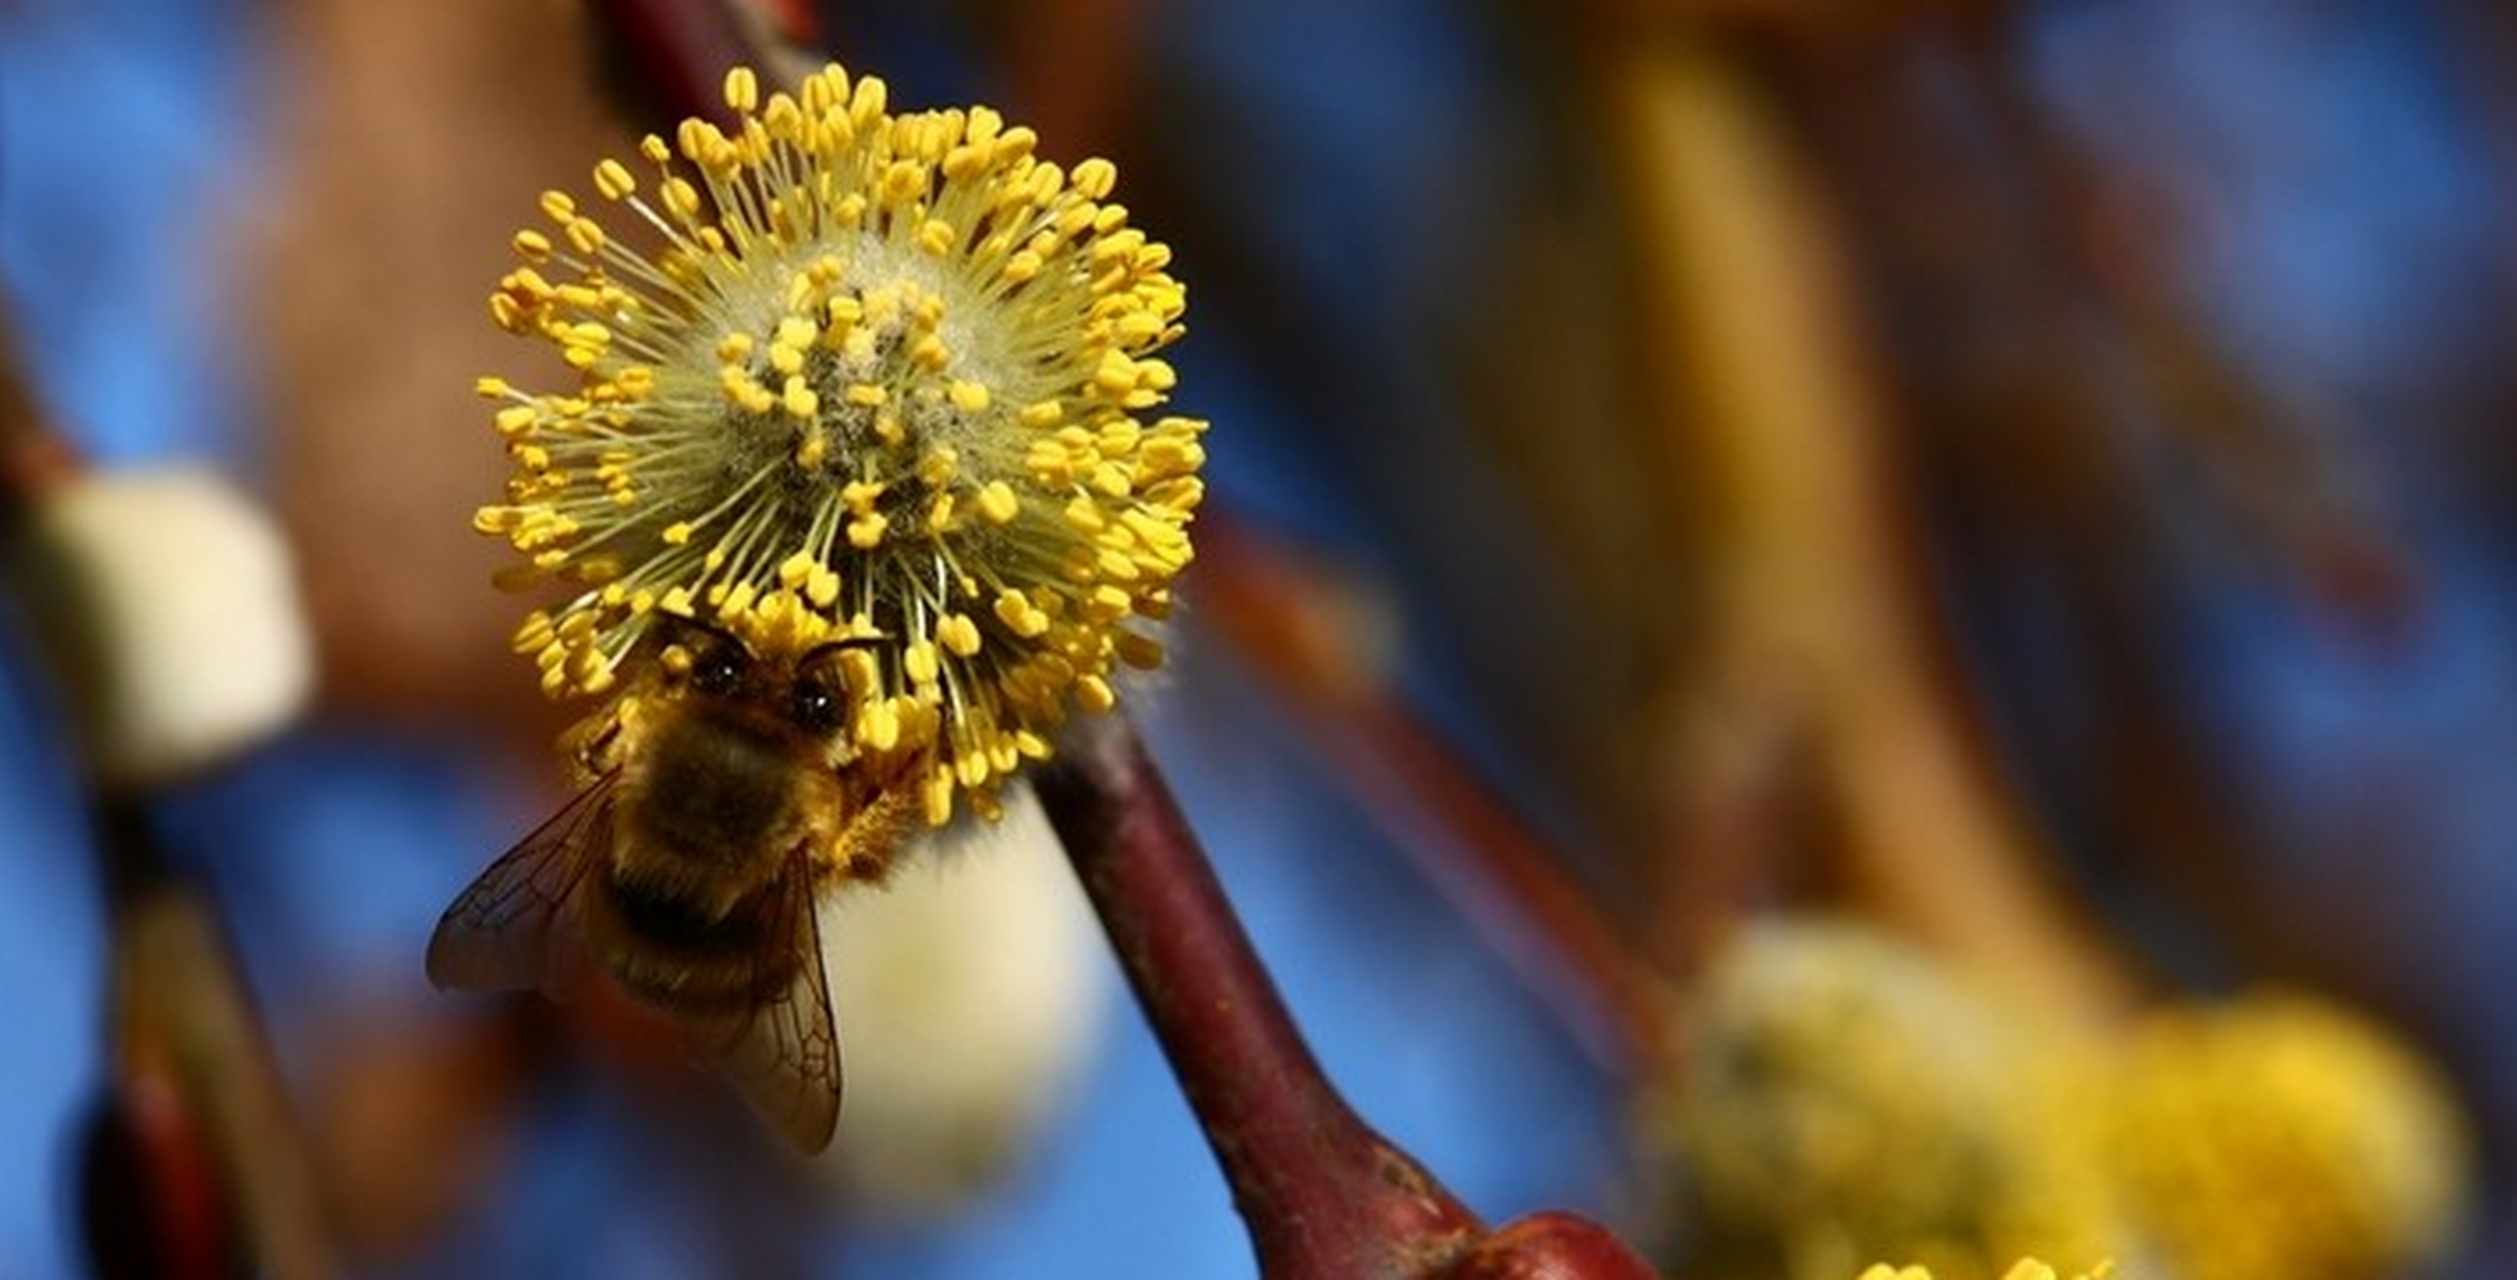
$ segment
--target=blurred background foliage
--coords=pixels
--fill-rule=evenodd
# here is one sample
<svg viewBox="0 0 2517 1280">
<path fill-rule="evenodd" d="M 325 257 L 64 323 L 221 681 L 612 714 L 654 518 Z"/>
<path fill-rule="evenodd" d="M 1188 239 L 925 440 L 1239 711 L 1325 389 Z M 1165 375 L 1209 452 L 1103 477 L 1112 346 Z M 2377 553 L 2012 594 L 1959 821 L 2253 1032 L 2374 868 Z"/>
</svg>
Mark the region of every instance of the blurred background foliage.
<svg viewBox="0 0 2517 1280">
<path fill-rule="evenodd" d="M 2132 1274 L 2198 1279 L 2508 1273 L 2517 1111 L 2517 590 L 2511 437 L 2517 18 L 2482 0 L 1690 0 L 1097 0 L 1057 5 L 849 0 L 817 13 L 825 44 L 912 107 L 987 100 L 1038 126 L 1051 155 L 1110 154 L 1137 222 L 1173 245 L 1192 296 L 1179 402 L 1210 420 L 1214 511 L 1149 725 L 1294 1007 L 1361 1108 L 1487 1214 L 1569 1203 L 1653 1242 L 1673 1275 L 1821 1276 L 1907 1255 L 1986 1275 L 2019 1249 L 2108 1251 Z M 556 0 L 377 5 L 340 0 L 0 2 L 0 270 L 29 382 L 98 466 L 211 458 L 259 488 L 291 530 L 324 665 L 320 711 L 291 738 L 157 806 L 166 841 L 221 902 L 299 1107 L 341 1252 L 368 1274 L 1243 1275 L 1247 1246 L 1152 1048 L 1073 927 L 1036 926 L 1066 985 L 1012 995 L 1058 1024 L 964 1160 L 902 1136 L 840 1175 L 786 1164 L 631 1019 L 441 1000 L 419 978 L 421 942 L 447 896 L 555 799 L 551 712 L 504 644 L 519 605 L 484 588 L 498 550 L 465 527 L 503 470 L 471 381 L 520 362 L 481 307 L 536 194 L 626 146 L 584 11 Z M 54 692 L 15 632 L 0 649 L 0 967 L 19 1027 L 0 1067 L 0 1276 L 75 1274 L 67 1174 L 99 1073 L 104 932 Z M 1010 1051 L 885 1025 L 956 987 L 835 976 L 851 1055 L 919 1054 L 850 1109 L 917 1108 L 918 1062 Z M 929 911 L 928 955 L 957 958 L 1013 933 Z"/>
</svg>

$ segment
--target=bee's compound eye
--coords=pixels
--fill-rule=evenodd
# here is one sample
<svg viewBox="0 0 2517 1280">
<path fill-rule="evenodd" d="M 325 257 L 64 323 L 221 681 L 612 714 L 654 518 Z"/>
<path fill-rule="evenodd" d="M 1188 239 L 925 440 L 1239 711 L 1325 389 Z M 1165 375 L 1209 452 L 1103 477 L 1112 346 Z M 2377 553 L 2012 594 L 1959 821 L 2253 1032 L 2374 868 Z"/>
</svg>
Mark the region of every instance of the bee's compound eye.
<svg viewBox="0 0 2517 1280">
<path fill-rule="evenodd" d="M 800 727 L 813 733 L 831 733 L 841 728 L 845 718 L 843 701 L 826 681 L 811 677 L 797 679 L 790 696 L 789 717 Z"/>
<path fill-rule="evenodd" d="M 692 686 L 703 694 L 722 696 L 732 693 L 741 682 L 744 672 L 744 664 L 741 656 L 722 648 L 699 656 L 692 665 L 690 678 Z"/>
</svg>

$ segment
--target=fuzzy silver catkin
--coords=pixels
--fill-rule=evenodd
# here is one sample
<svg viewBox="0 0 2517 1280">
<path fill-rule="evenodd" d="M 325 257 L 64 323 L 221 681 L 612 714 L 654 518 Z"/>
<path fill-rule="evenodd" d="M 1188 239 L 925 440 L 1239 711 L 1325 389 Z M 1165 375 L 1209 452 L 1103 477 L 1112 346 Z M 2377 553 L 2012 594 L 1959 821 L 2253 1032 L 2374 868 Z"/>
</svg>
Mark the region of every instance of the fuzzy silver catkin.
<svg viewBox="0 0 2517 1280">
<path fill-rule="evenodd" d="M 311 646 L 285 539 L 262 509 L 214 472 L 174 466 L 148 471 L 84 474 L 35 497 L 10 552 L 13 574 L 36 634 L 61 681 L 74 732 L 95 778 L 111 788 L 160 783 L 214 764 L 279 730 L 302 709 L 312 686 Z"/>
<path fill-rule="evenodd" d="M 950 831 L 990 847 L 914 860 L 877 893 L 825 901 L 824 948 L 848 1055 L 850 1086 L 843 1136 L 823 1164 L 852 1202 L 873 1214 L 915 1220 L 957 1212 L 1014 1174 L 1074 1086 L 1101 1031 L 1109 989 L 1102 975 L 1099 930 L 1028 787 L 1009 791 L 1002 821 Z"/>
</svg>

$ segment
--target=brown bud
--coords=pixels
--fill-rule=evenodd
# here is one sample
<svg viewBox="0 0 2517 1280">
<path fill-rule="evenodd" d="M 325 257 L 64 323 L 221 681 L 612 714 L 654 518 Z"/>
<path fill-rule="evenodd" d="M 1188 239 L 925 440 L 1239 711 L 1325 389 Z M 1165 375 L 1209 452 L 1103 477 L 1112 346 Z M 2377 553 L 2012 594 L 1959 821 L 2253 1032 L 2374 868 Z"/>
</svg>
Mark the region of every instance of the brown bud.
<svg viewBox="0 0 2517 1280">
<path fill-rule="evenodd" d="M 1517 1218 L 1483 1237 L 1470 1250 L 1433 1275 L 1433 1280 L 1658 1280 L 1658 1273 L 1620 1238 L 1590 1220 L 1562 1211 L 1544 1211 Z"/>
</svg>

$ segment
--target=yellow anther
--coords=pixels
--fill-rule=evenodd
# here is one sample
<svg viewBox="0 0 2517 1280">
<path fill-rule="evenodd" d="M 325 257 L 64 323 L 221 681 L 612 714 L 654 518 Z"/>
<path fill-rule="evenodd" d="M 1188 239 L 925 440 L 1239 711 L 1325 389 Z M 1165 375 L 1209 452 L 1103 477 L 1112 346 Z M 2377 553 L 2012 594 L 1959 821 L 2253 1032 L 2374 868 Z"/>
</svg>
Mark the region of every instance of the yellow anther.
<svg viewBox="0 0 2517 1280">
<path fill-rule="evenodd" d="M 780 585 L 791 589 L 799 587 L 810 581 L 816 570 L 823 568 L 821 562 L 809 553 L 800 550 L 791 554 L 779 563 L 776 573 Z"/>
<path fill-rule="evenodd" d="M 1013 487 L 1003 480 L 990 482 L 981 488 L 977 502 L 979 513 L 991 523 L 1000 525 L 1010 522 L 1019 513 L 1019 501 Z"/>
<path fill-rule="evenodd" d="M 616 160 L 607 158 L 599 163 L 594 172 L 594 179 L 597 190 L 609 200 L 622 200 L 636 191 L 636 180 L 627 168 Z"/>
<path fill-rule="evenodd" d="M 1076 682 L 1076 698 L 1079 705 L 1092 712 L 1105 712 L 1115 706 L 1116 698 L 1113 688 L 1104 677 L 1096 674 L 1084 676 Z"/>
<path fill-rule="evenodd" d="M 966 144 L 951 149 L 946 155 L 940 167 L 947 178 L 956 181 L 967 181 L 978 176 L 990 161 L 986 147 Z"/>
<path fill-rule="evenodd" d="M 502 287 L 524 300 L 535 302 L 549 301 L 555 290 L 538 271 L 528 266 L 510 273 L 502 278 Z"/>
<path fill-rule="evenodd" d="M 1094 157 L 1078 163 L 1071 173 L 1071 187 L 1089 200 L 1105 200 L 1114 188 L 1117 175 L 1115 165 L 1105 159 Z"/>
<path fill-rule="evenodd" d="M 1086 614 L 1100 622 L 1114 622 L 1128 615 L 1132 610 L 1133 599 L 1126 590 L 1118 586 L 1104 583 L 1092 589 L 1083 599 Z"/>
<path fill-rule="evenodd" d="M 924 167 L 913 160 L 893 161 L 881 177 L 877 194 L 883 202 L 895 206 L 905 204 L 923 194 L 926 189 L 928 172 Z"/>
<path fill-rule="evenodd" d="M 1093 375 L 1094 385 L 1103 391 L 1115 394 L 1134 389 L 1137 379 L 1135 364 L 1123 352 L 1113 349 L 1103 353 Z"/>
<path fill-rule="evenodd" d="M 990 762 L 984 755 L 974 754 L 958 757 L 954 763 L 954 777 L 965 788 L 976 788 L 985 783 L 990 775 L 991 767 Z"/>
<path fill-rule="evenodd" d="M 1133 558 L 1120 549 L 1105 547 L 1098 552 L 1095 562 L 1102 576 L 1108 579 L 1122 582 L 1135 580 L 1139 575 L 1139 569 Z"/>
<path fill-rule="evenodd" d="M 1064 488 L 1071 482 L 1073 469 L 1065 449 L 1053 441 L 1038 441 L 1027 451 L 1024 461 L 1025 469 L 1043 484 L 1053 489 Z"/>
<path fill-rule="evenodd" d="M 723 85 L 723 95 L 727 106 L 736 113 L 748 115 L 758 108 L 758 82 L 755 74 L 749 67 L 737 66 L 727 71 Z"/>
<path fill-rule="evenodd" d="M 1019 638 L 1030 639 L 1045 633 L 1051 621 L 1046 613 L 1038 608 L 1019 592 L 1009 588 L 1000 593 L 993 606 L 996 617 Z"/>
<path fill-rule="evenodd" d="M 933 684 L 940 677 L 940 661 L 936 646 L 931 640 L 920 639 L 907 646 L 902 656 L 902 672 L 914 684 Z"/>
<path fill-rule="evenodd" d="M 887 484 L 863 480 L 852 480 L 841 487 L 841 500 L 850 511 L 860 514 L 871 512 L 875 503 L 887 489 Z"/>
<path fill-rule="evenodd" d="M 817 414 L 819 407 L 818 393 L 799 376 L 791 376 L 786 379 L 781 395 L 781 405 L 790 416 L 805 419 L 813 418 Z"/>
<path fill-rule="evenodd" d="M 1169 475 L 1196 469 L 1203 461 L 1203 448 L 1194 441 L 1158 436 L 1147 439 L 1138 456 L 1142 472 L 1154 475 Z"/>
<path fill-rule="evenodd" d="M 901 720 L 895 707 L 888 700 L 869 700 L 862 709 L 856 731 L 858 744 L 873 751 L 889 751 L 899 743 L 901 732 Z"/>
<path fill-rule="evenodd" d="M 664 210 L 677 220 L 686 223 L 697 221 L 701 210 L 700 198 L 696 187 L 685 179 L 676 176 L 666 180 L 659 189 Z"/>
</svg>

